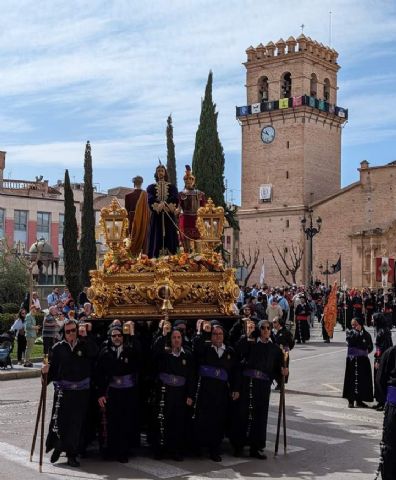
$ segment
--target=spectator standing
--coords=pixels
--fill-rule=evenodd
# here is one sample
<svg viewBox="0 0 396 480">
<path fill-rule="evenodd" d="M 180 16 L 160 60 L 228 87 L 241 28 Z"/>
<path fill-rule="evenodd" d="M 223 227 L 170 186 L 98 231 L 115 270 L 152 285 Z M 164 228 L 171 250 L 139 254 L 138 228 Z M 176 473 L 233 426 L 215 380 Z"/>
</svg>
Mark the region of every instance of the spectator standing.
<svg viewBox="0 0 396 480">
<path fill-rule="evenodd" d="M 44 355 L 48 355 L 52 347 L 57 341 L 60 327 L 58 323 L 57 314 L 58 314 L 58 310 L 56 306 L 51 306 L 49 309 L 49 314 L 45 316 L 43 323 L 42 337 L 43 339 L 43 351 Z"/>
<path fill-rule="evenodd" d="M 271 323 L 272 325 L 272 322 L 275 317 L 282 318 L 283 318 L 283 311 L 281 307 L 278 303 L 277 297 L 273 297 L 271 302 L 268 304 L 267 311 L 266 311 L 268 319 Z"/>
<path fill-rule="evenodd" d="M 32 305 L 34 305 L 35 306 L 37 311 L 40 312 L 41 310 L 41 306 L 39 298 L 37 292 L 32 292 L 31 306 Z"/>
<path fill-rule="evenodd" d="M 27 343 L 26 350 L 24 367 L 33 367 L 31 360 L 31 356 L 34 344 L 37 337 L 37 333 L 41 326 L 36 325 L 36 317 L 35 319 L 36 311 L 36 307 L 32 305 L 29 312 L 26 316 L 25 325 L 26 339 Z"/>
<path fill-rule="evenodd" d="M 25 308 L 21 308 L 18 313 L 18 317 L 14 322 L 11 329 L 15 333 L 17 341 L 17 356 L 18 364 L 22 366 L 22 358 L 25 357 L 26 346 L 25 321 L 27 312 Z"/>
<path fill-rule="evenodd" d="M 48 307 L 52 306 L 57 304 L 60 299 L 59 293 L 59 289 L 60 288 L 56 287 L 52 290 L 51 294 L 48 295 L 47 298 Z"/>
<path fill-rule="evenodd" d="M 69 289 L 65 286 L 63 291 L 59 298 L 63 303 L 64 304 L 68 301 L 71 296 Z"/>
</svg>

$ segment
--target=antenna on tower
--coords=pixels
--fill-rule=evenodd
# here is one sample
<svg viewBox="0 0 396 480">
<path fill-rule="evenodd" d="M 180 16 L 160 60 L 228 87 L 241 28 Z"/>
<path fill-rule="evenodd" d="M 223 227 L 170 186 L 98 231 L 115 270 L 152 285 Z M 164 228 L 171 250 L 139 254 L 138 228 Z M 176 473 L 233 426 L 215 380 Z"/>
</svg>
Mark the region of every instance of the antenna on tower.
<svg viewBox="0 0 396 480">
<path fill-rule="evenodd" d="M 331 47 L 332 39 L 332 11 L 329 11 L 329 47 Z"/>
<path fill-rule="evenodd" d="M 301 31 L 302 35 L 304 32 L 305 25 L 303 24 L 300 25 Z"/>
</svg>

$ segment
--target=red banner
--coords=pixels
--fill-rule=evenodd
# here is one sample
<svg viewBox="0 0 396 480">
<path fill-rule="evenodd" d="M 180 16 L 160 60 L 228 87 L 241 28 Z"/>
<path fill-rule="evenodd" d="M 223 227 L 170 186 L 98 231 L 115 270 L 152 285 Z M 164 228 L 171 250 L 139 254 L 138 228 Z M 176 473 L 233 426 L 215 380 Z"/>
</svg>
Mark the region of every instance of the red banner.
<svg viewBox="0 0 396 480">
<path fill-rule="evenodd" d="M 387 272 L 387 282 L 391 284 L 394 282 L 395 266 L 395 259 L 388 257 L 376 257 L 376 282 L 382 282 L 383 278 L 383 274 L 385 277 Z"/>
</svg>

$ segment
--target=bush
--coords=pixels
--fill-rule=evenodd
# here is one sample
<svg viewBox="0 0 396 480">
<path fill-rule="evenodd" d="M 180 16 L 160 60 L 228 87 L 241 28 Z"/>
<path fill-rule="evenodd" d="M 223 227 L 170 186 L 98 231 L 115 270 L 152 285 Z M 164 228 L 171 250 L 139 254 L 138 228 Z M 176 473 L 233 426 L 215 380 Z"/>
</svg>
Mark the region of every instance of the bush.
<svg viewBox="0 0 396 480">
<path fill-rule="evenodd" d="M 17 316 L 16 314 L 12 313 L 2 313 L 4 314 L 0 314 L 0 333 L 2 333 L 8 331 L 11 327 L 15 320 Z M 42 326 L 44 315 L 43 313 L 39 313 L 35 316 L 36 320 L 36 324 Z"/>
<path fill-rule="evenodd" d="M 14 303 L 5 303 L 1 305 L 1 306 L 3 310 L 3 313 L 9 313 L 16 314 L 18 313 L 20 308 L 18 304 Z"/>
</svg>

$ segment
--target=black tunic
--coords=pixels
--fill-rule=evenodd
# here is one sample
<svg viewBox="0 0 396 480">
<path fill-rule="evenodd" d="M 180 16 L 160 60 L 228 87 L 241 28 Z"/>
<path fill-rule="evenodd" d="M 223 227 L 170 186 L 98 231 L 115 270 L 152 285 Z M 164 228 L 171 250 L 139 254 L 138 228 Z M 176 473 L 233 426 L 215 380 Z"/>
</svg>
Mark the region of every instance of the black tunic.
<svg viewBox="0 0 396 480">
<path fill-rule="evenodd" d="M 385 407 L 385 411 L 383 427 L 383 435 L 382 439 L 383 445 L 381 450 L 383 461 L 381 468 L 382 480 L 394 480 L 396 477 L 396 405 L 388 402 Z M 376 381 L 381 403 L 385 403 L 388 386 L 396 387 L 396 346 L 390 348 L 383 354 L 376 379 Z"/>
<path fill-rule="evenodd" d="M 375 339 L 375 344 L 376 348 L 374 356 L 374 395 L 376 399 L 380 404 L 382 403 L 380 400 L 381 395 L 379 394 L 377 385 L 376 378 L 382 355 L 387 349 L 393 346 L 392 336 L 391 331 L 387 328 L 380 328 Z"/>
<path fill-rule="evenodd" d="M 291 333 L 286 327 L 283 327 L 276 331 L 273 337 L 275 343 L 280 347 L 282 346 L 285 351 L 289 351 L 293 349 L 295 345 L 295 343 L 293 337 Z M 289 367 L 289 361 L 290 359 L 288 355 L 286 364 L 283 366 L 288 367 Z M 289 382 L 288 381 L 288 377 L 289 376 L 285 377 L 285 383 Z"/>
<path fill-rule="evenodd" d="M 55 389 L 51 419 L 46 444 L 46 452 L 55 449 L 66 452 L 68 456 L 76 455 L 83 446 L 84 427 L 90 396 L 90 388 L 81 390 Z M 65 339 L 55 344 L 52 349 L 52 356 L 48 376 L 48 383 L 52 381 L 56 382 L 63 381 L 78 382 L 91 377 L 93 364 L 97 351 L 96 343 L 89 338 L 79 338 L 73 350 Z M 53 418 L 56 412 L 58 418 Z M 59 404 L 57 409 L 57 400 Z"/>
<path fill-rule="evenodd" d="M 102 448 L 106 449 L 109 454 L 121 457 L 126 456 L 131 447 L 138 446 L 140 442 L 139 423 L 139 411 L 138 378 L 140 367 L 141 348 L 138 340 L 133 335 L 124 346 L 118 358 L 116 350 L 110 345 L 106 345 L 100 352 L 95 372 L 95 377 L 97 388 L 97 397 L 107 396 L 107 402 L 102 417 L 102 427 L 101 432 Z M 127 375 L 132 375 L 134 385 L 126 388 L 115 388 L 111 385 L 116 377 L 123 377 Z"/>
<path fill-rule="evenodd" d="M 187 406 L 187 398 L 193 398 L 195 389 L 193 357 L 190 351 L 183 348 L 179 356 L 173 355 L 171 351 L 165 348 L 166 344 L 165 337 L 159 337 L 153 347 L 155 383 L 151 427 L 151 441 L 155 451 L 163 449 L 172 454 L 183 452 L 186 438 L 186 427 L 189 410 Z M 174 377 L 176 383 L 169 385 Z M 165 374 L 165 378 L 161 378 L 161 374 Z M 184 378 L 182 382 L 179 377 Z M 178 384 L 178 381 L 185 384 Z"/>
<path fill-rule="evenodd" d="M 240 398 L 234 404 L 233 408 L 234 412 L 230 438 L 232 443 L 236 448 L 240 448 L 248 444 L 252 450 L 260 450 L 266 447 L 266 435 L 271 384 L 274 379 L 280 380 L 281 376 L 282 358 L 282 353 L 278 345 L 271 342 L 263 343 L 259 340 L 253 341 L 249 341 L 243 336 L 237 346 L 237 351 L 241 360 L 241 381 Z M 269 378 L 264 380 L 245 375 L 254 369 L 264 373 Z"/>
<path fill-rule="evenodd" d="M 344 381 L 343 398 L 346 398 L 350 401 L 364 401 L 373 402 L 373 388 L 372 373 L 370 363 L 368 356 L 347 355 Z M 348 348 L 358 349 L 364 351 L 368 354 L 372 352 L 373 348 L 373 343 L 370 334 L 364 328 L 359 332 L 352 330 L 348 331 L 346 337 Z"/>
<path fill-rule="evenodd" d="M 311 313 L 311 307 L 306 303 L 304 304 L 300 304 L 296 306 L 295 313 L 295 321 L 296 325 L 295 338 L 298 343 L 304 342 L 310 339 L 310 333 L 309 320 Z M 299 319 L 299 317 L 303 318 L 305 319 Z"/>
<path fill-rule="evenodd" d="M 228 380 L 224 381 L 220 379 L 199 375 L 198 380 L 196 399 L 194 417 L 194 425 L 195 439 L 198 445 L 209 447 L 210 452 L 218 455 L 221 442 L 224 436 L 230 403 L 230 393 L 239 389 L 239 380 L 237 366 L 237 358 L 233 349 L 227 346 L 220 358 L 214 347 L 206 342 L 199 336 L 194 339 L 194 352 L 199 370 L 200 366 L 208 366 L 217 369 L 223 369 L 227 372 Z"/>
</svg>

